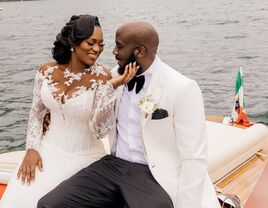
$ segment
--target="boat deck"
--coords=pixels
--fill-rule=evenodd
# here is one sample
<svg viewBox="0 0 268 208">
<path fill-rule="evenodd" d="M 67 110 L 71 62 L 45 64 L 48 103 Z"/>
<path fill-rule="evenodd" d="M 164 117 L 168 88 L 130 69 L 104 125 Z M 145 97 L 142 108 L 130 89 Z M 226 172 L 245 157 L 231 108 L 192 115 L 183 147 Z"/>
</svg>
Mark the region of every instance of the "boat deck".
<svg viewBox="0 0 268 208">
<path fill-rule="evenodd" d="M 252 158 L 252 159 L 248 161 L 242 166 L 229 176 L 223 180 L 215 184 L 215 185 L 221 189 L 223 193 L 232 194 L 233 194 L 237 195 L 240 199 L 244 206 L 253 189 L 261 175 L 262 172 L 267 162 L 267 157 L 265 156 L 256 156 Z M 263 150 L 262 149 L 261 153 L 266 154 L 268 154 L 268 143 Z"/>
</svg>

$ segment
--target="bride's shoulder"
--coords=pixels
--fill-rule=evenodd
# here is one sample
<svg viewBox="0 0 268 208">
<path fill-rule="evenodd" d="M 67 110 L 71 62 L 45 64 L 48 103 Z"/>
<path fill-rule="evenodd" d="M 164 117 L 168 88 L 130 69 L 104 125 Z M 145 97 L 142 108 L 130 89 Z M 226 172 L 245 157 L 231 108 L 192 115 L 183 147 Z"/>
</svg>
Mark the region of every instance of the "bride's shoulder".
<svg viewBox="0 0 268 208">
<path fill-rule="evenodd" d="M 93 66 L 93 73 L 94 73 L 98 74 L 99 78 L 103 80 L 104 81 L 110 80 L 112 78 L 112 74 L 110 70 L 109 70 L 104 66 L 100 64 L 96 64 L 94 68 Z"/>
<path fill-rule="evenodd" d="M 39 69 L 39 72 L 43 74 L 44 76 L 48 71 L 48 73 L 52 71 L 53 69 L 53 71 L 57 68 L 59 67 L 58 63 L 54 61 L 50 61 L 52 62 L 48 62 L 41 65 Z"/>
</svg>

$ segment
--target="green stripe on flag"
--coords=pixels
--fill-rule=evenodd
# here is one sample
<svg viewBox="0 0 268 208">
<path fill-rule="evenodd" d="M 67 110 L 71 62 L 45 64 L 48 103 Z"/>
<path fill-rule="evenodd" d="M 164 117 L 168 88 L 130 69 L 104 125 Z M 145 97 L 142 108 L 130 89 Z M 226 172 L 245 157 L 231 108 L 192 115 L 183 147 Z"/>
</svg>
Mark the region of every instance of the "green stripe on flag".
<svg viewBox="0 0 268 208">
<path fill-rule="evenodd" d="M 243 81 L 242 74 L 241 75 L 240 71 L 239 69 L 236 80 L 235 92 L 235 96 L 236 95 L 238 94 L 239 90 L 243 85 Z"/>
</svg>

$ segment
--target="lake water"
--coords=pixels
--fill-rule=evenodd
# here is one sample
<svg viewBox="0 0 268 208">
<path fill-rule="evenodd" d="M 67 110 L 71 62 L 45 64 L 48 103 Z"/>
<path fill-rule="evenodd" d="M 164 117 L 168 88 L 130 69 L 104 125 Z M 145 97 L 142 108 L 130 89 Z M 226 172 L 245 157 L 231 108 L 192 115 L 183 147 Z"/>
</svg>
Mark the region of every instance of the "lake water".
<svg viewBox="0 0 268 208">
<path fill-rule="evenodd" d="M 234 88 L 237 71 L 241 64 L 244 68 L 244 86 L 246 109 L 252 120 L 268 124 L 268 1 L 260 0 L 177 0 L 138 0 L 134 1 L 126 0 L 45 0 L 39 1 L 0 2 L 0 7 L 4 9 L 0 13 L 0 127 L 0 153 L 24 148 L 28 115 L 31 104 L 34 75 L 40 64 L 51 60 L 51 48 L 56 35 L 72 14 L 93 14 L 99 17 L 105 36 L 106 45 L 104 53 L 101 55 L 100 62 L 111 68 L 115 63 L 112 51 L 114 44 L 114 35 L 116 28 L 126 21 L 137 20 L 146 20 L 153 24 L 159 32 L 160 42 L 159 55 L 161 59 L 174 68 L 198 82 L 204 95 L 206 114 L 226 115 L 230 114 L 234 100 Z"/>
</svg>

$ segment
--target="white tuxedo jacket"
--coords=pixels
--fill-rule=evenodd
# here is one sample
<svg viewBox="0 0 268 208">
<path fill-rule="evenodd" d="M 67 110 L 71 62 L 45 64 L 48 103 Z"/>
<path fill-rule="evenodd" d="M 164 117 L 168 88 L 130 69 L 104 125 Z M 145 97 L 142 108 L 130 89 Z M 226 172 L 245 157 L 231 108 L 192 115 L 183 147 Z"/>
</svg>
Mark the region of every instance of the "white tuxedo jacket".
<svg viewBox="0 0 268 208">
<path fill-rule="evenodd" d="M 207 159 L 206 126 L 203 99 L 200 89 L 195 81 L 189 79 L 170 67 L 164 63 L 156 56 L 157 66 L 154 71 L 146 95 L 152 95 L 155 102 L 159 104 L 159 108 L 164 109 L 168 112 L 168 117 L 161 119 L 152 119 L 152 115 L 142 117 L 143 135 L 143 139 L 145 154 L 148 164 L 153 176 L 169 195 L 173 203 L 175 208 L 219 208 L 214 189 L 207 172 Z M 109 138 L 111 153 L 115 155 L 117 140 L 117 136 L 116 125 L 109 134 Z M 119 95 L 116 102 L 115 113 L 117 114 L 121 96 L 124 88 L 122 86 L 118 89 Z"/>
</svg>

